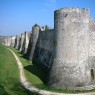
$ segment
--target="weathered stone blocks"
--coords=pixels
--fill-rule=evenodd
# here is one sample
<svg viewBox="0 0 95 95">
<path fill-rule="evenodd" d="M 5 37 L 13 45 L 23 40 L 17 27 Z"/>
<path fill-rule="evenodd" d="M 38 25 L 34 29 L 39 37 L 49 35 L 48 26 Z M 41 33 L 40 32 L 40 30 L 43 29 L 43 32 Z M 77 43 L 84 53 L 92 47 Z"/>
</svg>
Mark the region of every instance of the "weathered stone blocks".
<svg viewBox="0 0 95 95">
<path fill-rule="evenodd" d="M 36 59 L 36 62 L 45 68 L 49 69 L 52 63 L 53 55 L 52 50 L 53 52 L 53 38 L 54 30 L 44 30 L 46 31 L 41 31 L 40 30 L 38 39 L 37 43 L 33 57 L 32 61 L 35 61 Z"/>
<path fill-rule="evenodd" d="M 16 35 L 15 44 L 15 48 L 18 49 L 19 49 L 20 45 L 20 36 L 18 35 Z"/>
<path fill-rule="evenodd" d="M 48 81 L 49 86 L 56 88 L 64 88 L 68 89 L 71 87 L 83 86 L 92 84 L 91 79 L 91 72 L 89 66 L 88 58 L 89 58 L 88 52 L 89 40 L 89 13 L 88 9 L 70 8 L 65 8 L 55 11 L 54 16 L 54 41 L 55 45 L 54 43 L 53 55 L 53 65 L 52 65 L 50 73 L 49 82 Z"/>
<path fill-rule="evenodd" d="M 22 52 L 23 45 L 25 36 L 23 32 L 21 35 L 20 46 L 20 47 L 19 51 Z"/>
<path fill-rule="evenodd" d="M 16 37 L 15 36 L 11 36 L 11 47 L 15 48 L 14 47 L 15 45 L 15 41 Z"/>
<path fill-rule="evenodd" d="M 32 60 L 34 55 L 35 50 L 37 45 L 39 35 L 40 29 L 40 27 L 38 26 L 33 26 L 32 29 L 32 35 L 31 40 L 32 44 L 31 51 L 29 59 Z"/>
<path fill-rule="evenodd" d="M 27 52 L 29 41 L 31 34 L 31 32 L 25 32 L 23 37 L 22 38 L 22 43 L 23 41 L 22 46 L 21 52 L 24 54 L 28 53 Z"/>
<path fill-rule="evenodd" d="M 5 46 L 11 46 L 11 37 L 9 36 L 10 37 L 6 37 L 3 39 L 4 41 Z"/>
</svg>

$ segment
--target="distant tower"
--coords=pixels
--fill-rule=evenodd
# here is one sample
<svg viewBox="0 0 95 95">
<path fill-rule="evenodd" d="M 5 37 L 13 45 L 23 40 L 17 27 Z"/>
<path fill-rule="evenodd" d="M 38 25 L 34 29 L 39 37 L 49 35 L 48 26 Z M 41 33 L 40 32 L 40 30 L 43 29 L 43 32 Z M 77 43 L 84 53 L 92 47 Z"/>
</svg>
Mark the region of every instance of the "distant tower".
<svg viewBox="0 0 95 95">
<path fill-rule="evenodd" d="M 25 32 L 24 44 L 23 48 L 24 46 L 24 50 L 23 53 L 26 54 L 27 52 L 29 41 L 31 33 L 32 32 Z"/>
<path fill-rule="evenodd" d="M 33 26 L 32 29 L 32 37 L 31 38 L 32 42 L 32 46 L 31 50 L 30 57 L 29 59 L 32 60 L 34 53 L 37 43 L 39 35 L 40 27 L 38 26 Z"/>
<path fill-rule="evenodd" d="M 15 39 L 16 37 L 15 36 L 11 36 L 11 47 L 14 47 L 15 45 Z"/>
<path fill-rule="evenodd" d="M 52 65 L 50 73 L 49 80 L 48 84 L 52 87 L 57 88 L 66 88 L 68 89 L 74 87 L 89 85 L 91 84 L 91 71 L 89 65 L 88 58 L 88 54 L 89 36 L 89 13 L 88 9 L 70 8 L 65 8 L 58 10 L 54 12 L 54 47 L 53 53 L 54 53 L 53 65 Z"/>
<path fill-rule="evenodd" d="M 20 36 L 18 35 L 16 35 L 15 44 L 15 48 L 18 49 L 19 49 L 20 41 Z"/>
<path fill-rule="evenodd" d="M 19 51 L 22 52 L 23 44 L 25 35 L 24 34 L 23 32 L 21 35 L 20 47 Z"/>
<path fill-rule="evenodd" d="M 5 37 L 4 42 L 5 42 L 5 46 L 11 46 L 11 37 L 9 36 L 7 37 Z"/>
</svg>

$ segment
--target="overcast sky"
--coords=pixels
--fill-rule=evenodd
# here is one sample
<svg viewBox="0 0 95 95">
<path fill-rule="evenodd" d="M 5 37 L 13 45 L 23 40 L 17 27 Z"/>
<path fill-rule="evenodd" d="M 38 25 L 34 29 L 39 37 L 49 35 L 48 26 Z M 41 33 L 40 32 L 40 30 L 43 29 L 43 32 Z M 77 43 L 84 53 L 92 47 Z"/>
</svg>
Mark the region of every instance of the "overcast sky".
<svg viewBox="0 0 95 95">
<path fill-rule="evenodd" d="M 31 31 L 33 25 L 36 23 L 42 26 L 47 24 L 49 27 L 53 28 L 54 24 L 54 10 L 55 10 L 66 7 L 73 7 L 88 8 L 90 9 L 90 13 L 93 18 L 95 19 L 95 0 L 0 0 L 0 35 L 9 36 L 15 35 L 19 35 L 25 31 Z"/>
</svg>

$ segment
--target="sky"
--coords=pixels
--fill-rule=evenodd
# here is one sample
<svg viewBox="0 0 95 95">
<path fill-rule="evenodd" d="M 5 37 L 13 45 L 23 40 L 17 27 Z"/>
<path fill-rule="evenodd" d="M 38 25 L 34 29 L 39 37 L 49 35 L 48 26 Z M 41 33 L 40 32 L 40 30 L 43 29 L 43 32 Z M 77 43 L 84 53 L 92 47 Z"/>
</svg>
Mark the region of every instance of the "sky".
<svg viewBox="0 0 95 95">
<path fill-rule="evenodd" d="M 55 27 L 54 26 L 54 11 L 60 9 L 60 8 L 69 7 L 74 7 L 85 8 L 89 8 L 90 10 L 90 14 L 94 20 L 95 18 L 95 0 L 0 0 L 0 36 L 8 36 L 19 35 L 24 32 L 26 31 L 30 31 L 32 30 L 32 26 L 35 24 L 39 24 L 41 26 L 47 25 L 51 28 Z"/>
</svg>

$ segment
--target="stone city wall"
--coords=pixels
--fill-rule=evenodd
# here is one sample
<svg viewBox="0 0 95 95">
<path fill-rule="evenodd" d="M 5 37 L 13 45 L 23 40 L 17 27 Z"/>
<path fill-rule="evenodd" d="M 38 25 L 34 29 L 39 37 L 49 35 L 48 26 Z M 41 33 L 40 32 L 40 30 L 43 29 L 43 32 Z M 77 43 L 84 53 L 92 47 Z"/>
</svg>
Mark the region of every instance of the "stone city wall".
<svg viewBox="0 0 95 95">
<path fill-rule="evenodd" d="M 6 37 L 3 39 L 4 41 L 5 46 L 11 46 L 11 37 Z"/>
<path fill-rule="evenodd" d="M 21 35 L 21 36 L 20 40 L 21 38 L 20 42 L 20 46 L 19 51 L 22 52 L 23 45 L 25 36 L 23 32 Z"/>
<path fill-rule="evenodd" d="M 10 46 L 14 48 L 15 44 L 15 39 L 16 37 L 15 36 L 11 36 L 11 45 Z"/>
<path fill-rule="evenodd" d="M 15 46 L 13 46 L 17 49 L 21 48 L 20 47 L 20 36 L 18 35 L 16 35 L 15 42 Z"/>
<path fill-rule="evenodd" d="M 50 68 L 50 67 L 52 63 L 53 55 L 53 51 L 52 53 L 53 49 L 53 38 L 54 30 L 48 30 L 44 31 L 40 31 L 39 34 L 39 35 L 36 47 L 35 48 L 35 49 L 32 61 L 36 61 L 37 63 L 42 65 L 46 67 L 46 68 Z"/>
<path fill-rule="evenodd" d="M 63 88 L 70 89 L 73 87 L 82 87 L 95 84 L 95 39 L 95 21 L 90 17 L 89 10 L 84 8 L 61 8 L 63 9 L 56 10 L 54 13 L 54 29 L 49 30 L 45 30 L 45 27 L 41 28 L 40 26 L 33 26 L 32 29 L 32 33 L 28 33 L 26 32 L 20 35 L 22 36 L 16 36 L 15 41 L 15 48 L 17 49 L 24 54 L 27 53 L 28 59 L 32 60 L 32 61 L 35 65 L 36 63 L 39 64 L 45 68 L 45 69 L 48 68 L 49 72 L 49 77 L 47 77 L 48 81 L 48 85 L 53 88 Z M 5 39 L 5 44 L 6 46 L 10 46 L 10 37 Z"/>
<path fill-rule="evenodd" d="M 21 52 L 24 54 L 28 53 L 27 52 L 29 41 L 31 34 L 31 32 L 25 32 L 22 38 L 23 42 L 21 48 L 22 46 Z"/>
</svg>

